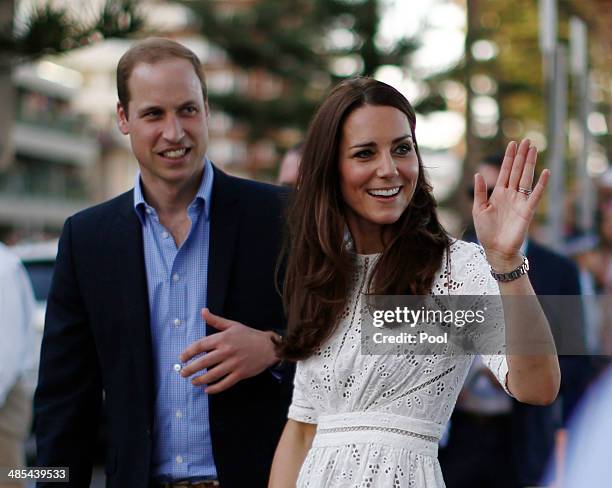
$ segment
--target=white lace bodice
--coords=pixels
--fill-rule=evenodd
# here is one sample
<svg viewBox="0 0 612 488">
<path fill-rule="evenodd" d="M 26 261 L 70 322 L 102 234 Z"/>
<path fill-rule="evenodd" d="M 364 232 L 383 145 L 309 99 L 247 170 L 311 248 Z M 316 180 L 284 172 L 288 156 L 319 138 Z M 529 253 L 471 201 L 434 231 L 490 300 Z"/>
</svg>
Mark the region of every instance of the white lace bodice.
<svg viewBox="0 0 612 488">
<path fill-rule="evenodd" d="M 436 487 L 444 486 L 437 460 L 437 442 L 450 416 L 473 358 L 464 354 L 453 354 L 451 349 L 440 355 L 361 355 L 361 324 L 365 306 L 364 291 L 377 256 L 358 256 L 358 268 L 353 280 L 351 293 L 337 329 L 327 342 L 311 357 L 297 364 L 293 401 L 289 411 L 289 418 L 302 422 L 319 424 L 313 446 L 302 468 L 298 486 L 324 487 L 333 486 L 360 486 L 361 481 L 372 479 L 373 487 L 395 486 Z M 455 240 L 450 249 L 450 260 L 444 259 L 442 268 L 436 276 L 432 290 L 433 295 L 468 295 L 499 294 L 499 288 L 491 276 L 481 246 Z M 484 361 L 498 379 L 501 385 L 506 388 L 507 365 L 505 356 L 500 352 L 495 355 L 483 356 Z M 503 316 L 486 326 L 495 336 L 504 337 Z"/>
</svg>

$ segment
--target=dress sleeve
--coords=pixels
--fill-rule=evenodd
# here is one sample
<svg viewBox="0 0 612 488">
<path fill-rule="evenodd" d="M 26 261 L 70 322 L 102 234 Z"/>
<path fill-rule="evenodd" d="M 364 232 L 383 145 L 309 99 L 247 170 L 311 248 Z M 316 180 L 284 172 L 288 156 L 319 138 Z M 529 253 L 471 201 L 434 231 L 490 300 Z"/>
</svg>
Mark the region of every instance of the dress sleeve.
<svg viewBox="0 0 612 488">
<path fill-rule="evenodd" d="M 489 320 L 483 333 L 477 334 L 473 337 L 477 351 L 481 351 L 481 355 L 483 362 L 493 374 L 508 395 L 513 396 L 507 386 L 507 379 L 508 367 L 506 353 L 505 321 L 501 298 L 486 301 L 488 307 L 493 307 L 487 313 Z M 468 261 L 468 277 L 464 294 L 469 295 L 481 295 L 500 297 L 499 286 L 490 273 L 490 267 L 487 261 L 482 247 L 475 244 L 470 244 L 471 257 Z"/>
<path fill-rule="evenodd" d="M 305 368 L 303 361 L 298 361 L 294 379 L 294 386 L 292 402 L 289 408 L 288 417 L 290 419 L 305 423 L 316 424 L 317 420 L 318 414 L 312 402 L 309 398 L 307 390 L 307 368 Z"/>
</svg>

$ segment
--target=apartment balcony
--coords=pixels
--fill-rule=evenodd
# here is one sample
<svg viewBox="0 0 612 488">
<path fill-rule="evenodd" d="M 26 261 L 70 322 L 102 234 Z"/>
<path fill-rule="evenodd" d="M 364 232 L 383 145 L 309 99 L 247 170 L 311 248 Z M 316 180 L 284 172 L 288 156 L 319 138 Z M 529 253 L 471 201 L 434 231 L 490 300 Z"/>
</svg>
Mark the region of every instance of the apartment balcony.
<svg viewBox="0 0 612 488">
<path fill-rule="evenodd" d="M 30 229 L 42 228 L 60 230 L 66 218 L 82 209 L 91 205 L 91 203 L 86 201 L 72 201 L 56 198 L 50 198 L 33 195 L 13 195 L 0 192 L 0 224 L 8 224 L 17 228 L 25 228 Z"/>
<path fill-rule="evenodd" d="M 24 117 L 18 114 L 14 127 L 13 137 L 16 153 L 27 157 L 63 163 L 68 163 L 83 167 L 92 167 L 100 157 L 100 146 L 96 138 L 82 131 L 76 120 L 55 121 L 51 122 L 44 120 Z"/>
</svg>

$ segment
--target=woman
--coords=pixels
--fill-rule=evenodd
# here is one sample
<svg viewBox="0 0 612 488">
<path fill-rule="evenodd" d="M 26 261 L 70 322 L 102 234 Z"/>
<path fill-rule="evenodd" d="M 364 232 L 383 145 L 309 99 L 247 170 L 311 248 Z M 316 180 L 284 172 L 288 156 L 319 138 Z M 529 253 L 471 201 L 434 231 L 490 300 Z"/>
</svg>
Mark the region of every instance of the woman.
<svg viewBox="0 0 612 488">
<path fill-rule="evenodd" d="M 295 196 L 287 219 L 290 227 L 284 295 L 288 316 L 288 331 L 280 351 L 285 358 L 298 360 L 294 394 L 288 421 L 275 455 L 270 480 L 270 488 L 304 486 L 319 488 L 337 486 L 404 487 L 444 487 L 437 457 L 437 442 L 451 412 L 473 356 L 444 354 L 434 356 L 402 355 L 361 355 L 360 334 L 366 295 L 435 294 L 479 295 L 483 294 L 534 295 L 519 250 L 549 175 L 546 169 L 531 192 L 537 150 L 526 141 L 508 146 L 499 180 L 489 201 L 483 177 L 476 175 L 473 216 L 478 237 L 484 248 L 449 238 L 438 221 L 431 189 L 425 177 L 415 135 L 415 113 L 406 99 L 392 87 L 373 79 L 359 78 L 342 82 L 325 100 L 312 121 L 304 147 Z M 554 401 L 559 387 L 559 370 L 556 355 L 507 356 L 499 354 L 482 357 L 505 389 L 518 400 L 541 405 Z M 554 348 L 547 323 L 539 307 L 530 309 L 521 319 L 515 314 L 506 320 L 506 327 L 516 338 L 527 325 L 530 336 Z M 495 282 L 491 268 L 502 278 L 512 281 Z"/>
</svg>

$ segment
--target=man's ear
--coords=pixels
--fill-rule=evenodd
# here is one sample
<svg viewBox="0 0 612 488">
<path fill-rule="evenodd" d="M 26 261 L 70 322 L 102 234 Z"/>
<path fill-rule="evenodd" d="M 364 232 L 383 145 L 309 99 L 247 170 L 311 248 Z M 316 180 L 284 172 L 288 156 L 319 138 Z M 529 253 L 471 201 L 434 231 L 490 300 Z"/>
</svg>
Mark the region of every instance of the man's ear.
<svg viewBox="0 0 612 488">
<path fill-rule="evenodd" d="M 117 106 L 116 110 L 117 114 L 117 121 L 118 127 L 120 131 L 123 135 L 128 135 L 129 133 L 128 118 L 126 110 L 120 102 L 117 102 Z"/>
<path fill-rule="evenodd" d="M 204 102 L 204 106 L 205 116 L 207 120 L 210 118 L 210 111 L 208 101 L 208 99 L 207 98 Z"/>
</svg>

